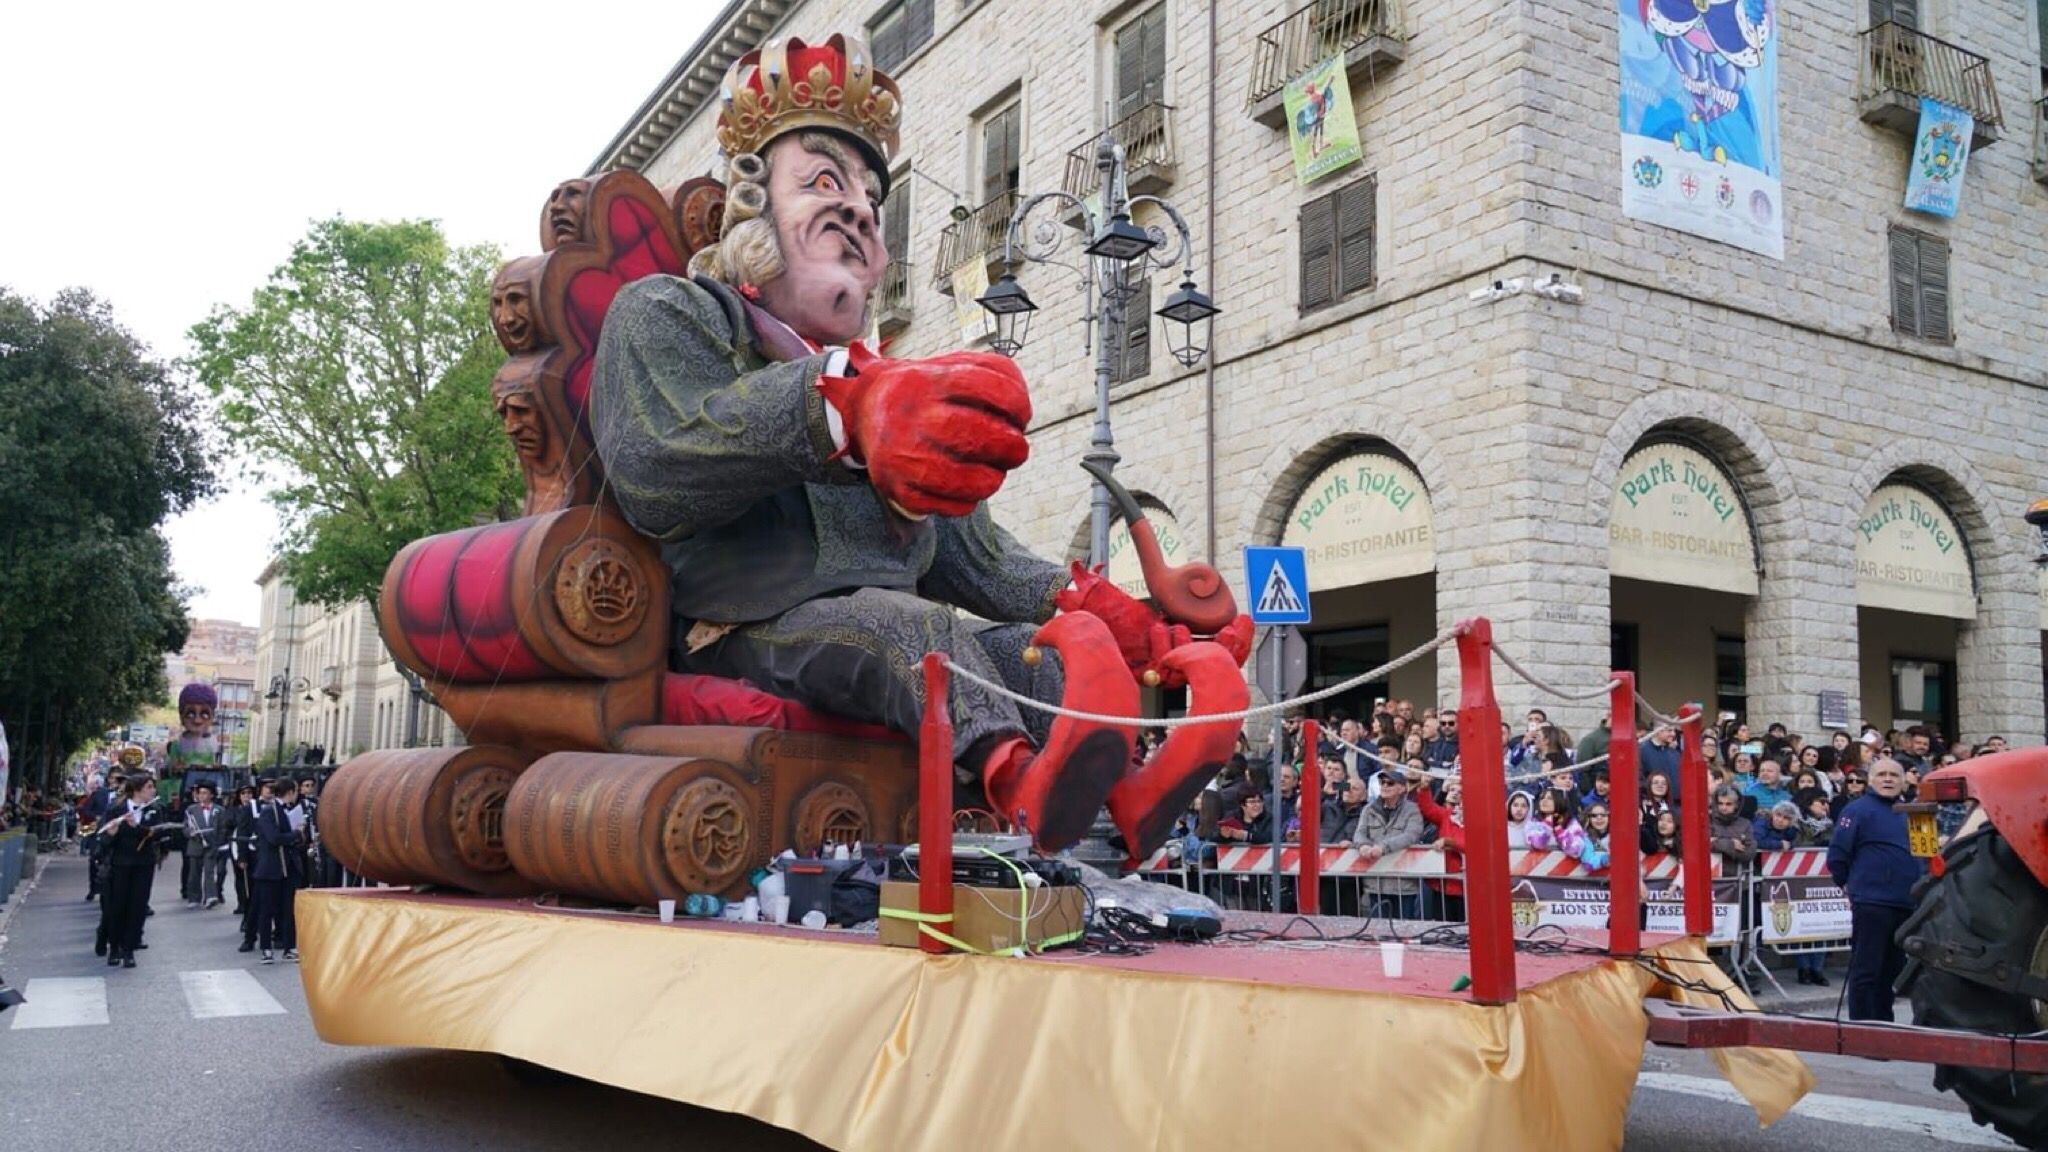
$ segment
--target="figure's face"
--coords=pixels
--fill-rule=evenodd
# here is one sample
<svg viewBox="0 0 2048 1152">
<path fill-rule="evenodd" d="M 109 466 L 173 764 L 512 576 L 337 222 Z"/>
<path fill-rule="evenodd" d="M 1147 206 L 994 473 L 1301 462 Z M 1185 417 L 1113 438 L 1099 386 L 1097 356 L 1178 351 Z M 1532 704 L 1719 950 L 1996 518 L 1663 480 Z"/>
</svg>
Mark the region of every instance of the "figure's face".
<svg viewBox="0 0 2048 1152">
<path fill-rule="evenodd" d="M 1606 808 L 1594 807 L 1587 810 L 1586 819 L 1588 827 L 1596 836 L 1605 835 L 1609 828 L 1610 814 Z"/>
<path fill-rule="evenodd" d="M 537 461 L 544 455 L 546 448 L 546 432 L 538 416 L 533 395 L 529 392 L 517 391 L 504 394 L 496 398 L 495 403 L 505 434 L 512 440 L 519 455 L 530 461 Z"/>
<path fill-rule="evenodd" d="M 181 725 L 185 732 L 192 734 L 204 734 L 210 731 L 214 718 L 214 709 L 199 702 L 180 708 Z"/>
<path fill-rule="evenodd" d="M 1767 787 L 1777 785 L 1780 781 L 1780 768 L 1774 761 L 1764 760 L 1757 766 L 1757 778 L 1759 783 Z"/>
<path fill-rule="evenodd" d="M 1660 836 L 1672 836 L 1676 834 L 1676 819 L 1674 814 L 1668 811 L 1659 813 L 1656 822 L 1656 833 Z"/>
<path fill-rule="evenodd" d="M 2004 752 L 2007 748 L 2007 741 L 2002 737 L 1993 737 L 1985 743 L 1985 751 L 1989 753 Z"/>
<path fill-rule="evenodd" d="M 1407 791 L 1407 780 L 1400 776 L 1382 775 L 1380 783 L 1380 801 L 1385 807 L 1392 808 L 1397 807 Z"/>
<path fill-rule="evenodd" d="M 532 303 L 529 284 L 523 276 L 503 277 L 493 285 L 490 303 L 490 319 L 501 344 L 511 353 L 524 352 L 531 347 L 533 339 Z"/>
<path fill-rule="evenodd" d="M 586 208 L 585 204 L 589 186 L 589 180 L 579 178 L 563 182 L 550 194 L 545 215 L 547 248 L 551 249 L 556 245 L 581 238 Z"/>
<path fill-rule="evenodd" d="M 1717 812 L 1725 817 L 1734 815 L 1738 808 L 1740 802 L 1733 795 L 1723 794 L 1716 798 L 1715 805 Z"/>
<path fill-rule="evenodd" d="M 1242 800 L 1242 818 L 1247 821 L 1252 821 L 1264 813 L 1264 798 L 1256 794 L 1249 794 Z"/>
<path fill-rule="evenodd" d="M 1347 781 L 1342 798 L 1344 803 L 1348 805 L 1359 805 L 1364 803 L 1367 798 L 1366 788 L 1362 780 Z"/>
<path fill-rule="evenodd" d="M 1512 821 L 1520 822 L 1525 821 L 1529 818 L 1530 808 L 1528 797 L 1522 793 L 1517 793 L 1510 798 L 1508 806 L 1509 816 Z"/>
<path fill-rule="evenodd" d="M 1918 756 L 1926 756 L 1930 746 L 1930 738 L 1924 734 L 1919 734 L 1908 737 L 1909 746 L 1912 753 Z"/>
<path fill-rule="evenodd" d="M 1280 783 L 1283 794 L 1292 794 L 1298 786 L 1298 775 L 1296 770 L 1292 765 L 1282 766 L 1280 774 Z"/>
<path fill-rule="evenodd" d="M 1834 749 L 1838 752 L 1847 748 L 1852 741 L 1846 732 L 1836 732 L 1831 738 L 1831 743 Z"/>
<path fill-rule="evenodd" d="M 769 207 L 786 272 L 760 287 L 760 304 L 802 336 L 821 343 L 844 344 L 862 335 L 869 296 L 882 278 L 887 257 L 880 233 L 878 205 L 868 200 L 862 164 L 849 148 L 830 153 L 808 149 L 800 134 L 789 133 L 769 147 Z"/>
</svg>

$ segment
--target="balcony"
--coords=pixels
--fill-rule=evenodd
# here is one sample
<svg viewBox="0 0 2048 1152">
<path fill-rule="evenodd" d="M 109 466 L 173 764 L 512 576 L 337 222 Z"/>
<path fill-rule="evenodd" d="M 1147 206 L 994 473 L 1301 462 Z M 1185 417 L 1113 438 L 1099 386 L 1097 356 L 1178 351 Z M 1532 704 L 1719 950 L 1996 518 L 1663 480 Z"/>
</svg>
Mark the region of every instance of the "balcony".
<svg viewBox="0 0 2048 1152">
<path fill-rule="evenodd" d="M 2035 120 L 2034 143 L 2032 159 L 2032 173 L 2037 182 L 2048 184 L 2048 96 L 2035 103 Z"/>
<path fill-rule="evenodd" d="M 1346 72 L 1355 89 L 1370 79 L 1376 69 L 1394 66 L 1406 57 L 1400 0 L 1314 0 L 1258 35 L 1246 105 L 1251 118 L 1275 130 L 1285 126 L 1284 91 L 1287 82 L 1336 52 L 1343 52 Z"/>
<path fill-rule="evenodd" d="M 1888 22 L 1879 24 L 1864 32 L 1859 79 L 1859 115 L 1863 121 L 1912 137 L 1918 133 L 1921 97 L 1928 97 L 1972 113 L 1975 122 L 1971 150 L 1981 149 L 1999 139 L 2003 124 L 1988 59 L 1903 25 Z"/>
<path fill-rule="evenodd" d="M 1172 182 L 1177 151 L 1174 141 L 1172 107 L 1155 101 L 1143 106 L 1109 127 L 1109 134 L 1125 152 L 1127 191 L 1134 196 L 1163 190 Z M 1078 199 L 1087 200 L 1099 191 L 1101 175 L 1095 161 L 1100 136 L 1099 132 L 1068 153 L 1063 190 Z"/>
<path fill-rule="evenodd" d="M 941 234 L 934 274 L 934 285 L 943 295 L 952 296 L 952 272 L 973 259 L 992 261 L 1000 257 L 1009 221 L 1020 200 L 1015 189 L 1002 193 L 976 208 L 964 219 L 950 224 Z"/>
<path fill-rule="evenodd" d="M 321 692 L 331 698 L 338 698 L 342 692 L 342 671 L 340 665 L 329 665 L 322 668 L 319 683 L 319 687 Z"/>
<path fill-rule="evenodd" d="M 877 303 L 877 326 L 882 337 L 890 337 L 907 327 L 912 317 L 910 294 L 909 264 L 902 260 L 892 260 L 887 264 L 878 290 Z"/>
</svg>

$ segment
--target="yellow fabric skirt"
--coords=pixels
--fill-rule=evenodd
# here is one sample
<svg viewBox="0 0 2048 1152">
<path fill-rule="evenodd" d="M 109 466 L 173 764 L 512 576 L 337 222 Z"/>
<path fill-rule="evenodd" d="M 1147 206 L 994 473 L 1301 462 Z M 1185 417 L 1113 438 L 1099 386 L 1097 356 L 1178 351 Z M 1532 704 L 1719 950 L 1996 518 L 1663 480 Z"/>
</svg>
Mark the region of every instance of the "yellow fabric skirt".
<svg viewBox="0 0 2048 1152">
<path fill-rule="evenodd" d="M 1618 1149 L 1645 1040 L 1644 997 L 1673 992 L 1634 964 L 1603 961 L 1524 990 L 1513 1005 L 1134 971 L 1116 966 L 923 953 L 873 943 L 659 925 L 653 921 L 380 892 L 302 891 L 296 903 L 302 979 L 317 1032 L 328 1043 L 469 1050 L 504 1054 L 609 1085 L 756 1118 L 837 1149 L 1251 1149 Z M 1723 1053 L 1723 1069 L 1769 1123 L 1812 1085 L 1804 1064 L 1785 1052 Z M 1674 940 L 1658 950 L 1692 978 L 1722 980 L 1694 940 Z"/>
</svg>

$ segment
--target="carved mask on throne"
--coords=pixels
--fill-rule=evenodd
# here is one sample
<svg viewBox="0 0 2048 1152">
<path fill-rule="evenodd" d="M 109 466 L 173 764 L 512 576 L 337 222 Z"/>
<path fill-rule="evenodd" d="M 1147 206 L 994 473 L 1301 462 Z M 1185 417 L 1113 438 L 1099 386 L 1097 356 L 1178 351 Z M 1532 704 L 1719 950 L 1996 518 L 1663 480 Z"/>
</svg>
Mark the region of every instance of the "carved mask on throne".
<svg viewBox="0 0 2048 1152">
<path fill-rule="evenodd" d="M 505 432 L 523 463 L 536 468 L 548 466 L 549 435 L 541 414 L 528 367 L 513 360 L 503 367 L 493 382 L 493 403 Z"/>
<path fill-rule="evenodd" d="M 578 178 L 565 181 L 558 185 L 551 194 L 544 209 L 541 233 L 543 251 L 552 251 L 560 244 L 584 238 L 587 197 L 590 186 L 590 180 Z"/>
<path fill-rule="evenodd" d="M 509 262 L 500 270 L 492 285 L 490 300 L 490 317 L 493 329 L 501 345 L 507 352 L 516 355 L 530 350 L 541 341 L 534 306 L 536 282 L 541 263 L 539 257 L 523 257 Z"/>
</svg>

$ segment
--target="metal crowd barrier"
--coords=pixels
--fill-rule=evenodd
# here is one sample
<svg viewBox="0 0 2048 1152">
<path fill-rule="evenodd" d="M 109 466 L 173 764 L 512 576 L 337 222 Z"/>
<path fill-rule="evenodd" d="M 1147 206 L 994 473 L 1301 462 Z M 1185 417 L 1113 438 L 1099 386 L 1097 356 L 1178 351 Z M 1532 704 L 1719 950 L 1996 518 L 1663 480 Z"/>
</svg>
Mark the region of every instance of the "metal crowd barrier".
<svg viewBox="0 0 2048 1152">
<path fill-rule="evenodd" d="M 28 837 L 25 829 L 17 828 L 0 834 L 0 905 L 4 905 L 22 876 L 27 853 Z"/>
<path fill-rule="evenodd" d="M 1728 949 L 1741 979 L 1750 968 L 1774 980 L 1761 961 L 1764 948 L 1778 956 L 1847 950 L 1850 930 L 1849 902 L 1827 873 L 1825 848 L 1762 852 L 1751 865 L 1726 873 L 1718 856 L 1713 859 L 1712 928 L 1705 939 L 1710 948 Z M 1338 915 L 1377 915 L 1424 921 L 1462 921 L 1462 872 L 1447 871 L 1445 850 L 1432 847 L 1410 849 L 1369 863 L 1349 844 L 1321 846 L 1322 909 Z M 1610 873 L 1589 871 L 1563 852 L 1521 850 L 1509 853 L 1513 922 L 1519 934 L 1550 924 L 1563 929 L 1607 927 Z M 1186 860 L 1182 843 L 1164 846 L 1138 871 L 1149 880 L 1201 892 L 1229 908 L 1271 911 L 1274 848 L 1270 845 L 1206 845 L 1198 860 Z M 1647 931 L 1680 934 L 1684 929 L 1680 860 L 1667 854 L 1643 857 L 1641 873 Z M 1419 880 L 1419 898 L 1411 908 L 1375 908 L 1376 886 L 1390 880 Z M 1292 911 L 1302 849 L 1292 845 L 1280 847 L 1281 911 Z"/>
</svg>

